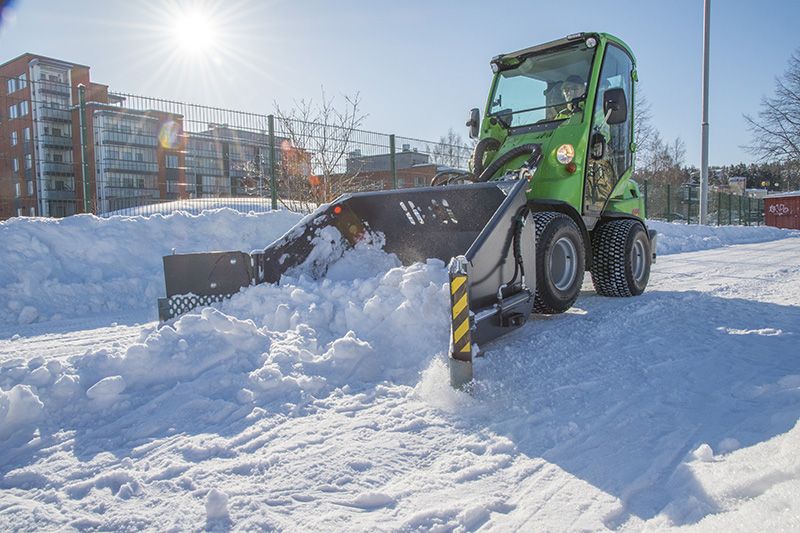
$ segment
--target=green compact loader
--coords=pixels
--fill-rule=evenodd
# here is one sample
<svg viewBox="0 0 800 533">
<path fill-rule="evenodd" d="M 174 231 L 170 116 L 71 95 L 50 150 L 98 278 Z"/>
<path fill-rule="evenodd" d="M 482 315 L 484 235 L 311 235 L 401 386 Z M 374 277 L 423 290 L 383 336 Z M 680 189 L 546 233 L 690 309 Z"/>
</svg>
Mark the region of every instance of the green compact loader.
<svg viewBox="0 0 800 533">
<path fill-rule="evenodd" d="M 471 137 L 477 140 L 469 170 L 445 170 L 434 176 L 430 187 L 347 194 L 320 208 L 262 251 L 173 254 L 164 258 L 167 297 L 159 300 L 159 318 L 166 321 L 195 307 L 223 300 L 247 286 L 259 283 L 279 283 L 282 275 L 298 267 L 322 277 L 332 257 L 311 253 L 321 240 L 330 241 L 326 249 L 343 251 L 366 238 L 375 240 L 405 264 L 437 257 L 449 265 L 451 299 L 450 375 L 453 386 L 460 387 L 472 381 L 472 362 L 481 345 L 523 325 L 532 313 L 555 314 L 569 309 L 578 297 L 587 269 L 597 294 L 615 297 L 637 296 L 645 290 L 656 249 L 656 233 L 646 229 L 644 201 L 637 183 L 632 180 L 634 153 L 634 99 L 637 76 L 633 53 L 620 39 L 604 33 L 577 33 L 555 41 L 495 57 L 490 62 L 494 77 L 482 120 L 479 109 L 472 109 L 468 123 Z"/>
</svg>

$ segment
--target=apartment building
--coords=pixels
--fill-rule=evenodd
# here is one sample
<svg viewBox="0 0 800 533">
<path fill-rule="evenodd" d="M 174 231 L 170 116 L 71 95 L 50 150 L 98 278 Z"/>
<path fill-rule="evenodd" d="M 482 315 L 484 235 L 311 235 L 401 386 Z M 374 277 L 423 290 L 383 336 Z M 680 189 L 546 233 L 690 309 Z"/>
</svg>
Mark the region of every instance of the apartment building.
<svg viewBox="0 0 800 533">
<path fill-rule="evenodd" d="M 91 81 L 88 66 L 32 54 L 24 54 L 0 66 L 0 220 L 16 216 L 40 216 L 61 217 L 83 212 L 102 213 L 179 198 L 219 197 L 265 194 L 265 165 L 270 165 L 270 138 L 265 132 L 250 131 L 222 124 L 209 124 L 177 113 L 130 107 L 124 97 L 109 93 L 108 86 Z M 85 87 L 85 137 L 82 144 L 78 85 Z M 277 147 L 286 145 L 286 139 L 275 137 L 274 142 Z M 276 151 L 276 164 L 281 164 L 283 150 Z"/>
</svg>

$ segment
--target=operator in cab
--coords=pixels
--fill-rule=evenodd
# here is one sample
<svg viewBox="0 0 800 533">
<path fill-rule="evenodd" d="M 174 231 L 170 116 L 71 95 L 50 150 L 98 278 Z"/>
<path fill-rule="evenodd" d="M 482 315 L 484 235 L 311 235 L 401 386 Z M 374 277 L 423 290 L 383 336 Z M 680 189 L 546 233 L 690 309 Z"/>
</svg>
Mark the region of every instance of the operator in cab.
<svg viewBox="0 0 800 533">
<path fill-rule="evenodd" d="M 559 120 L 566 119 L 572 116 L 576 111 L 582 111 L 583 107 L 583 97 L 586 91 L 586 85 L 583 79 L 576 75 L 570 75 L 562 84 L 561 89 L 566 105 L 563 109 L 558 112 L 554 119 Z"/>
</svg>

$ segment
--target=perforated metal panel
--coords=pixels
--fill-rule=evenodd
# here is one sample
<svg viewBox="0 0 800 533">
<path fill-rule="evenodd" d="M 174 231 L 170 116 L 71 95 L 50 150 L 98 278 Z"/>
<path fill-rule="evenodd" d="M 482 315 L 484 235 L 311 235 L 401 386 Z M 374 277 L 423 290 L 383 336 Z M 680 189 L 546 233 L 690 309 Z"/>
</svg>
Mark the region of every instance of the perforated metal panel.
<svg viewBox="0 0 800 533">
<path fill-rule="evenodd" d="M 207 307 L 214 303 L 220 302 L 232 296 L 232 294 L 212 295 L 198 295 L 191 294 L 187 295 L 179 295 L 166 298 L 162 298 L 158 299 L 159 319 L 165 321 L 185 313 L 199 307 Z"/>
</svg>

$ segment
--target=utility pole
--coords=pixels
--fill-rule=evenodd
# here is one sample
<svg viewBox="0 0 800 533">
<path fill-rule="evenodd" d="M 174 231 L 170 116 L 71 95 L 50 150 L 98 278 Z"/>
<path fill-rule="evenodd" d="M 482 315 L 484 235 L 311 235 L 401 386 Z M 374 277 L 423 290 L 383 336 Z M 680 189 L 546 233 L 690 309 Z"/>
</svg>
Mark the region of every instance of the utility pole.
<svg viewBox="0 0 800 533">
<path fill-rule="evenodd" d="M 710 31 L 710 4 L 711 0 L 704 0 L 704 32 L 703 55 L 702 103 L 702 111 L 701 134 L 702 141 L 701 154 L 701 180 L 700 217 L 699 224 L 707 224 L 708 196 L 708 148 L 709 128 L 708 117 L 709 75 L 709 53 Z"/>
</svg>

